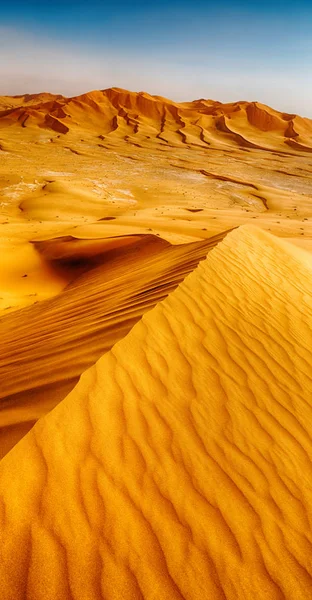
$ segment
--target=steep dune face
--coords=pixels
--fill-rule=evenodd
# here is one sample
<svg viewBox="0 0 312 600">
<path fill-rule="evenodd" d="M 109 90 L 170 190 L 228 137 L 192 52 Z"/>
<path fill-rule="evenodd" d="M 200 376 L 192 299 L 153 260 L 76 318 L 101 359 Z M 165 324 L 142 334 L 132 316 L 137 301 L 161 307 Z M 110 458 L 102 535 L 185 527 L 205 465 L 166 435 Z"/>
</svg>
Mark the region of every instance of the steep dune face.
<svg viewBox="0 0 312 600">
<path fill-rule="evenodd" d="M 2 536 L 0 578 L 2 594 L 8 600 L 48 598 L 52 600 L 138 599 L 193 600 L 200 598 L 219 600 L 305 600 L 312 595 L 311 542 L 311 458 L 312 274 L 310 255 L 248 225 L 229 234 L 178 288 L 137 323 L 130 333 L 83 375 L 77 387 L 0 462 Z"/>
<path fill-rule="evenodd" d="M 0 456 L 4 455 L 33 425 L 37 419 L 47 413 L 73 388 L 82 372 L 91 365 L 129 331 L 142 315 L 170 293 L 225 235 L 225 233 L 205 241 L 179 246 L 173 246 L 155 236 L 128 236 L 94 240 L 81 240 L 69 237 L 39 242 L 35 246 L 57 279 L 74 281 L 54 298 L 0 318 L 0 369 L 1 373 L 0 406 Z"/>
<path fill-rule="evenodd" d="M 280 115 L 268 107 L 258 104 L 260 103 L 252 102 L 246 106 L 246 113 L 249 123 L 255 127 L 265 132 L 275 130 L 280 130 L 281 132 L 285 132 L 285 119 Z"/>
<path fill-rule="evenodd" d="M 32 97 L 31 101 L 22 95 L 18 106 L 16 97 L 11 104 L 4 98 L 0 103 L 5 108 L 0 115 L 0 128 L 18 123 L 26 127 L 37 126 L 50 129 L 61 134 L 65 134 L 78 128 L 98 134 L 113 137 L 117 135 L 126 138 L 133 135 L 143 140 L 150 139 L 162 139 L 166 142 L 176 145 L 184 144 L 207 145 L 216 144 L 215 137 L 220 131 L 228 135 L 219 139 L 220 144 L 225 143 L 230 146 L 243 146 L 272 149 L 277 147 L 294 146 L 289 142 L 290 120 L 298 118 L 294 115 L 283 114 L 257 102 L 245 102 L 222 104 L 218 102 L 201 100 L 187 103 L 175 103 L 167 99 L 149 95 L 143 92 L 136 93 L 118 88 L 113 88 L 101 91 L 95 91 L 72 98 L 57 96 L 40 95 Z M 312 128 L 310 119 L 302 119 L 295 146 L 304 151 L 312 147 Z M 206 116 L 203 132 L 198 125 L 198 121 Z M 168 128 L 169 138 L 165 135 Z"/>
</svg>

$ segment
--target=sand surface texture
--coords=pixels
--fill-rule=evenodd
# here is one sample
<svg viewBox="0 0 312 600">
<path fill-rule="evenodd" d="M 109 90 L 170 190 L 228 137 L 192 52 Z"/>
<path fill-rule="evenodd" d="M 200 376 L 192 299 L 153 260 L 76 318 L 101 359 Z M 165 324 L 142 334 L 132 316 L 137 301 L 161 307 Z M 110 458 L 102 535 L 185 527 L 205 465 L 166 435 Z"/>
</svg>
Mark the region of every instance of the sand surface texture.
<svg viewBox="0 0 312 600">
<path fill-rule="evenodd" d="M 310 254 L 249 224 L 229 233 L 172 293 L 138 321 L 131 331 L 82 376 L 77 386 L 0 461 L 0 505 L 1 535 L 0 590 L 4 600 L 113 600 L 122 599 L 305 600 L 312 595 L 311 541 L 311 467 L 312 267 Z"/>
<path fill-rule="evenodd" d="M 0 98 L 0 600 L 308 600 L 312 595 L 311 532 L 312 423 L 312 120 L 280 112 L 256 102 L 222 103 L 205 99 L 179 103 L 157 96 L 113 88 L 70 98 L 46 93 Z"/>
<path fill-rule="evenodd" d="M 6 453 L 31 426 L 71 390 L 81 373 L 126 334 L 143 313 L 165 297 L 207 254 L 208 250 L 230 230 L 243 224 L 251 223 L 308 250 L 312 250 L 312 155 L 312 120 L 281 112 L 256 102 L 238 102 L 226 104 L 210 100 L 176 103 L 161 97 L 113 88 L 70 98 L 48 94 L 39 94 L 0 98 L 0 456 Z"/>
<path fill-rule="evenodd" d="M 40 251 L 46 256 L 53 257 L 54 269 L 63 267 L 77 269 L 68 260 L 73 252 L 75 259 L 79 260 L 78 273 L 82 267 L 84 272 L 76 276 L 75 281 L 55 297 L 9 314 L 0 320 L 0 370 L 1 374 L 0 401 L 0 456 L 4 455 L 33 425 L 38 418 L 53 408 L 76 384 L 81 373 L 92 364 L 117 341 L 126 335 L 143 313 L 154 306 L 176 287 L 223 237 L 224 233 L 207 240 L 174 246 L 158 237 L 150 235 L 119 237 L 94 242 L 63 238 L 40 244 Z M 111 248 L 112 241 L 115 247 Z"/>
</svg>

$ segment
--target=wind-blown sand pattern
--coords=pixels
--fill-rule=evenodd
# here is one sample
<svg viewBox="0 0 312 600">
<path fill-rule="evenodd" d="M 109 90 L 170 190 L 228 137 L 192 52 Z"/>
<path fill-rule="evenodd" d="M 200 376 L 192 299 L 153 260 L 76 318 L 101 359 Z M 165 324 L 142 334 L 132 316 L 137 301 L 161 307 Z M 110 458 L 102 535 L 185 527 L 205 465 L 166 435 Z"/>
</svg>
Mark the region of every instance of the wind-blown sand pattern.
<svg viewBox="0 0 312 600">
<path fill-rule="evenodd" d="M 83 271 L 62 293 L 48 300 L 0 318 L 0 369 L 2 382 L 0 392 L 0 456 L 4 455 L 34 424 L 36 420 L 54 407 L 73 388 L 82 372 L 91 365 L 120 339 L 125 336 L 142 315 L 170 293 L 225 235 L 224 233 L 207 240 L 174 246 L 155 236 L 149 235 L 89 241 L 66 238 L 57 238 L 52 241 L 38 243 L 41 255 L 50 260 L 54 271 L 61 270 L 69 278 L 69 271 L 76 271 L 78 261 L 78 272 Z"/>
<path fill-rule="evenodd" d="M 157 96 L 113 88 L 70 98 L 48 93 L 0 98 L 0 595 L 3 600 L 303 600 L 312 597 L 311 532 L 311 489 L 312 245 L 312 121 L 294 114 L 282 113 L 256 102 L 223 103 L 204 99 L 181 103 Z"/>
<path fill-rule="evenodd" d="M 175 103 L 164 98 L 112 88 L 72 98 L 44 94 L 0 98 L 0 250 L 1 254 L 0 277 L 0 456 L 7 452 L 30 427 L 71 390 L 80 374 L 129 331 L 145 311 L 164 298 L 206 255 L 212 238 L 249 221 L 308 249 L 312 248 L 311 209 L 311 155 L 285 143 L 292 139 L 311 146 L 311 121 L 275 111 L 258 103 L 239 102 L 225 105 L 209 100 L 200 100 L 189 103 Z M 170 272 L 170 284 L 151 293 L 151 286 L 162 286 Z M 114 277 L 123 279 L 123 285 L 109 287 Z M 62 132 L 54 131 L 55 119 L 62 124 Z M 158 280 L 153 282 L 152 271 L 157 265 Z M 149 293 L 148 303 L 136 295 Z M 188 262 L 189 251 L 195 260 Z"/>
<path fill-rule="evenodd" d="M 128 334 L 84 374 L 70 395 L 40 421 L 0 462 L 1 502 L 0 586 L 4 600 L 39 600 L 149 599 L 305 600 L 312 595 L 311 539 L 311 464 L 312 270 L 310 254 L 257 228 L 249 225 L 231 232 L 168 297 L 143 316 Z"/>
</svg>

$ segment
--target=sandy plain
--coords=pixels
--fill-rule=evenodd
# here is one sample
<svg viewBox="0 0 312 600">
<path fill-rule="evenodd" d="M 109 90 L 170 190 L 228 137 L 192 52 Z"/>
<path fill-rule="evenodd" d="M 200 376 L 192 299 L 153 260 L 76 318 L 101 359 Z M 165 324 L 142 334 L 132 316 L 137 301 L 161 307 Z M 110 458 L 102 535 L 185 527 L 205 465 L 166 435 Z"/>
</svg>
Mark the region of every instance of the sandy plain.
<svg viewBox="0 0 312 600">
<path fill-rule="evenodd" d="M 226 105 L 208 100 L 177 104 L 163 98 L 113 88 L 70 99 L 47 94 L 0 99 L 0 193 L 1 209 L 0 334 L 1 404 L 0 419 L 1 553 L 0 582 L 5 600 L 115 599 L 306 599 L 312 591 L 310 504 L 311 437 L 312 233 L 311 222 L 312 120 L 280 113 L 258 103 L 238 102 Z"/>
</svg>

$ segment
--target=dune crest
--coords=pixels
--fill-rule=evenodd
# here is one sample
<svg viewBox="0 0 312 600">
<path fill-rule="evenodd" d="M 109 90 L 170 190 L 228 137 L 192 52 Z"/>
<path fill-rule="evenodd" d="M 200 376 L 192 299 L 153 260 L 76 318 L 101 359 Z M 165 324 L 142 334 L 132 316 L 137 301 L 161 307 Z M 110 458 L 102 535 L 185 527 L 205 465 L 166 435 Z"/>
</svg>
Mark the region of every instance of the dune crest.
<svg viewBox="0 0 312 600">
<path fill-rule="evenodd" d="M 310 255 L 250 225 L 231 232 L 178 288 L 136 324 L 130 333 L 88 370 L 68 397 L 38 424 L 0 463 L 1 555 L 0 584 L 5 600 L 40 599 L 59 600 L 98 599 L 136 599 L 193 600 L 200 598 L 227 600 L 304 600 L 312 594 L 310 485 L 312 441 L 308 426 L 311 421 L 312 311 L 312 271 Z"/>
<path fill-rule="evenodd" d="M 35 246 L 55 278 L 70 282 L 63 291 L 46 301 L 4 316 L 0 320 L 0 368 L 1 372 L 0 407 L 0 459 L 33 426 L 36 420 L 48 412 L 73 388 L 82 372 L 94 363 L 120 339 L 125 336 L 142 315 L 174 290 L 177 286 L 224 236 L 226 232 L 207 240 L 183 245 L 173 246 L 153 235 L 130 236 L 84 240 L 67 237 L 37 242 Z"/>
<path fill-rule="evenodd" d="M 138 140 L 161 140 L 176 145 L 187 144 L 200 146 L 221 145 L 268 149 L 285 148 L 286 143 L 291 148 L 304 152 L 312 148 L 312 121 L 278 111 L 256 102 L 237 102 L 224 104 L 210 100 L 200 100 L 179 103 L 143 92 L 136 93 L 118 88 L 111 88 L 104 90 L 98 90 L 70 98 L 45 94 L 0 99 L 0 128 L 17 124 L 23 127 L 32 127 L 47 128 L 63 135 L 79 129 L 127 141 L 129 137 L 135 136 Z M 296 135 L 296 145 L 288 140 Z M 296 134 L 291 133 L 296 128 Z"/>
</svg>

